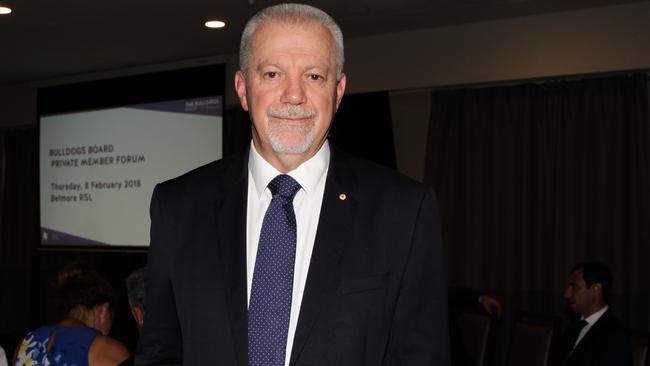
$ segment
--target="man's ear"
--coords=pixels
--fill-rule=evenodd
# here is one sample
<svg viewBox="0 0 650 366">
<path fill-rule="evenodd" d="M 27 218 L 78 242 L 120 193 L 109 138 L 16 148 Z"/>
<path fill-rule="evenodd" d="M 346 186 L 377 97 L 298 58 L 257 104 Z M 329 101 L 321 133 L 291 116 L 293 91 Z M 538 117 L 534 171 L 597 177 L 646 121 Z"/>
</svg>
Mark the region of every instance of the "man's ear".
<svg viewBox="0 0 650 366">
<path fill-rule="evenodd" d="M 343 72 L 340 78 L 337 83 L 336 88 L 336 94 L 335 99 L 336 97 L 336 102 L 335 106 L 337 111 L 345 91 L 346 85 L 346 76 Z"/>
<path fill-rule="evenodd" d="M 99 316 L 102 320 L 109 319 L 111 315 L 109 303 L 102 303 L 98 308 L 98 314 Z"/>
<path fill-rule="evenodd" d="M 241 70 L 238 70 L 235 75 L 235 86 L 236 92 L 239 98 L 241 106 L 246 111 L 250 110 L 247 101 L 246 78 Z"/>
<path fill-rule="evenodd" d="M 602 284 L 600 283 L 595 283 L 589 288 L 592 290 L 596 293 L 600 294 L 602 297 Z"/>
<path fill-rule="evenodd" d="M 145 313 L 141 306 L 137 305 L 135 305 L 131 308 L 138 330 L 141 330 L 142 326 L 143 326 Z"/>
</svg>

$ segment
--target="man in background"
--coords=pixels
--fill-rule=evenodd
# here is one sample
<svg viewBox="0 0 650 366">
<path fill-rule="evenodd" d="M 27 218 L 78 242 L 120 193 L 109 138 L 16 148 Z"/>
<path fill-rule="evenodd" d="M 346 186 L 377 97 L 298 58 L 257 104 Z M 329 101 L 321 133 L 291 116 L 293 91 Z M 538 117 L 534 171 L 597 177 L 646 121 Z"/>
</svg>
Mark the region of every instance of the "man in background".
<svg viewBox="0 0 650 366">
<path fill-rule="evenodd" d="M 143 326 L 146 306 L 146 290 L 147 268 L 143 267 L 129 274 L 125 281 L 129 305 L 132 314 L 135 321 L 138 332 L 139 334 L 141 331 Z M 133 357 L 129 358 L 119 365 L 121 366 L 129 366 L 133 365 Z"/>
<path fill-rule="evenodd" d="M 587 262 L 576 264 L 571 271 L 564 296 L 571 311 L 577 314 L 579 318 L 568 326 L 564 334 L 561 345 L 559 365 L 576 366 L 610 366 L 614 365 L 627 366 L 632 366 L 632 352 L 631 339 L 613 313 L 609 306 L 611 302 L 611 290 L 613 278 L 611 271 L 603 262 Z"/>
<path fill-rule="evenodd" d="M 146 302 L 146 289 L 147 267 L 143 267 L 131 273 L 126 279 L 126 283 L 129 305 L 139 333 L 141 332 L 144 321 Z"/>
</svg>

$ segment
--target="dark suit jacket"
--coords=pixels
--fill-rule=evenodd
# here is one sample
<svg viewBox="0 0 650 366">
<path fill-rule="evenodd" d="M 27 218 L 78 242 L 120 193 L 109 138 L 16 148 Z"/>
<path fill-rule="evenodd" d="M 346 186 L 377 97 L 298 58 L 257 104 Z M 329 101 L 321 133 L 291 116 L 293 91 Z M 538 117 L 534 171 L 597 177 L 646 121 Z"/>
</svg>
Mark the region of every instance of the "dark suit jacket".
<svg viewBox="0 0 650 366">
<path fill-rule="evenodd" d="M 290 360 L 292 365 L 447 365 L 449 360 L 446 295 L 437 204 L 432 190 L 384 168 L 346 156 L 333 148 L 314 247 Z M 247 365 L 246 213 L 247 209 L 247 153 L 206 165 L 156 187 L 151 204 L 151 239 L 146 316 L 136 355 L 136 365 Z"/>
<path fill-rule="evenodd" d="M 563 364 L 567 366 L 632 366 L 633 361 L 632 354 L 632 346 L 631 339 L 620 323 L 612 313 L 609 308 L 602 316 L 589 330 L 571 353 L 567 359 L 566 355 L 570 352 L 572 346 L 564 338 L 562 346 L 561 355 L 559 364 Z"/>
</svg>

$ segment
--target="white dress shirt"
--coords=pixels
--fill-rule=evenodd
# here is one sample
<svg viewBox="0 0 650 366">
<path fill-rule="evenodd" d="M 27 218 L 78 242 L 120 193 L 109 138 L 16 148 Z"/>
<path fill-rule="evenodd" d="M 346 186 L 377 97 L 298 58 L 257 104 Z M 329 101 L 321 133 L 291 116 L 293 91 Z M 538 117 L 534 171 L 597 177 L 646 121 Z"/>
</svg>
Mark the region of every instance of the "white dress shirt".
<svg viewBox="0 0 650 366">
<path fill-rule="evenodd" d="M 587 317 L 587 318 L 582 317 L 582 319 L 586 321 L 588 324 L 583 327 L 580 332 L 575 344 L 574 345 L 574 350 L 577 345 L 583 338 L 585 335 L 589 330 L 600 318 L 605 312 L 608 308 L 608 306 L 605 306 L 605 307 Z"/>
<path fill-rule="evenodd" d="M 299 314 L 313 248 L 320 214 L 330 156 L 329 144 L 325 142 L 318 152 L 311 158 L 292 171 L 287 173 L 300 184 L 301 188 L 294 197 L 293 204 L 296 217 L 297 229 L 297 236 L 293 286 L 290 317 L 285 358 L 285 365 L 289 364 L 293 341 Z M 249 153 L 248 174 L 247 232 L 246 256 L 247 262 L 247 297 L 249 302 L 260 233 L 265 213 L 273 196 L 267 186 L 273 178 L 281 173 L 259 155 L 252 142 Z"/>
</svg>

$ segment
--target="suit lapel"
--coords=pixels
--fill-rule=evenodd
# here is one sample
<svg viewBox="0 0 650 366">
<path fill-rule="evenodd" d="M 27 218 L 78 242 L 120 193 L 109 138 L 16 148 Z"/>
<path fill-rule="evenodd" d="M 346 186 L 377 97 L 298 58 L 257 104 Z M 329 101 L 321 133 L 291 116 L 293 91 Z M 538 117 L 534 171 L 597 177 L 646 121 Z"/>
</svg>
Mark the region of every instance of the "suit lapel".
<svg viewBox="0 0 650 366">
<path fill-rule="evenodd" d="M 595 337 L 596 337 L 608 327 L 610 323 L 610 310 L 608 309 L 599 319 L 587 332 L 584 336 L 576 346 L 571 353 L 569 359 L 575 355 L 579 355 L 586 351 L 589 347 Z"/>
<path fill-rule="evenodd" d="M 353 220 L 358 203 L 355 196 L 355 190 L 356 184 L 353 173 L 342 156 L 332 148 L 332 152 L 317 231 L 298 321 L 289 365 L 295 365 L 308 339 L 312 329 L 322 309 L 327 307 L 334 297 L 340 280 L 339 273 L 340 259 L 350 224 Z"/>
<path fill-rule="evenodd" d="M 215 226 L 217 231 L 219 254 L 222 259 L 220 263 L 223 268 L 224 284 L 229 318 L 235 354 L 239 365 L 246 366 L 248 362 L 247 349 L 247 316 L 246 247 L 247 177 L 247 154 L 241 157 L 241 163 L 233 164 L 232 169 L 223 173 L 224 188 L 220 190 L 219 195 L 215 201 Z"/>
</svg>

